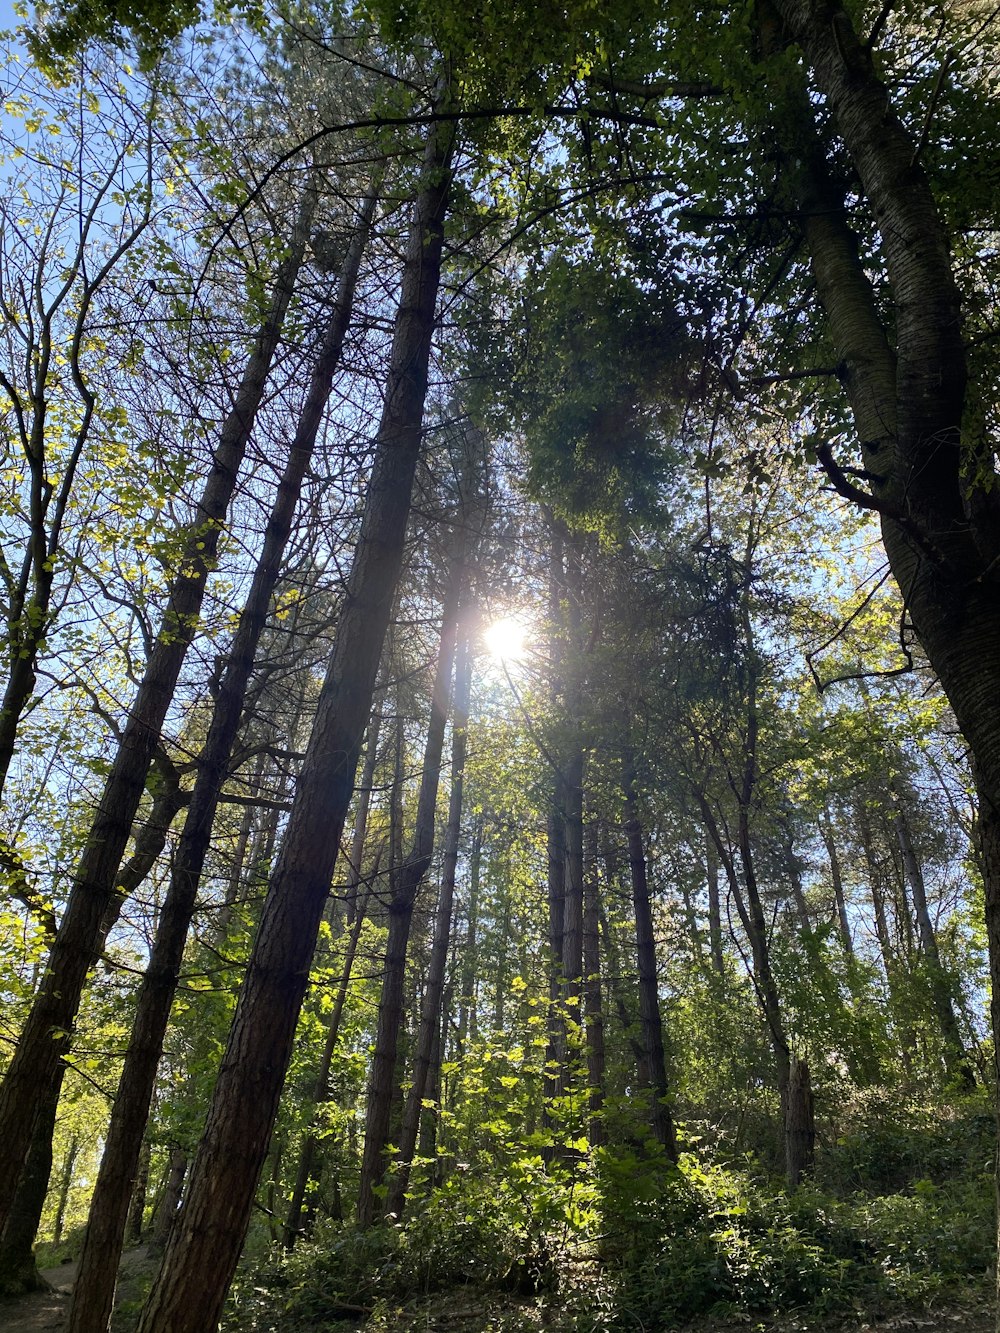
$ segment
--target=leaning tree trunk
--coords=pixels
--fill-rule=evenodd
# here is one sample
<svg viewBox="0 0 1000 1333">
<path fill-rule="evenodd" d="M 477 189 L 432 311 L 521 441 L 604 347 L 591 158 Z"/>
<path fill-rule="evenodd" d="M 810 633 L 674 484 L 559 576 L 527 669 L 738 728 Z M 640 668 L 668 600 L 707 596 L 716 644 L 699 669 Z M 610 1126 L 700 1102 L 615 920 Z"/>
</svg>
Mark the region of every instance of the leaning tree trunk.
<svg viewBox="0 0 1000 1333">
<path fill-rule="evenodd" d="M 66 1065 L 60 1063 L 50 1084 L 48 1095 L 41 1109 L 22 1176 L 0 1240 L 0 1295 L 16 1295 L 47 1287 L 38 1270 L 33 1247 L 47 1195 L 52 1164 L 54 1128 Z M 56 1241 L 60 1240 L 62 1220 L 65 1214 L 65 1200 L 57 1217 Z M 76 1155 L 76 1139 L 70 1156 L 69 1175 Z M 68 1185 L 64 1195 L 68 1199 Z"/>
<path fill-rule="evenodd" d="M 9 1209 L 8 1220 L 0 1239 L 0 1284 L 13 1291 L 18 1281 L 26 1291 L 41 1286 L 34 1259 L 33 1245 L 47 1195 L 52 1161 L 52 1140 L 58 1103 L 67 1066 L 60 1060 L 55 1070 L 33 1135 L 28 1157 Z M 174 768 L 168 764 L 162 766 L 158 789 L 148 819 L 135 833 L 133 851 L 116 878 L 115 891 L 102 923 L 98 951 L 103 947 L 103 940 L 117 919 L 121 904 L 143 881 L 164 848 L 171 824 L 187 798 Z M 20 1276 L 7 1280 L 8 1273 Z"/>
<path fill-rule="evenodd" d="M 91 1333 L 108 1327 L 112 1312 L 117 1272 L 140 1150 L 188 932 L 217 809 L 258 648 L 281 571 L 281 563 L 351 317 L 356 282 L 375 207 L 374 195 L 370 195 L 343 268 L 336 300 L 266 527 L 262 550 L 219 685 L 206 739 L 198 759 L 198 774 L 178 846 L 149 961 L 139 993 L 132 1033 L 111 1117 L 67 1323 L 67 1333 Z"/>
<path fill-rule="evenodd" d="M 377 668 L 401 565 L 414 475 L 421 448 L 423 411 L 440 270 L 444 221 L 451 178 L 450 164 L 453 127 L 437 120 L 429 130 L 421 186 L 407 244 L 401 298 L 396 318 L 388 386 L 362 524 L 330 664 L 317 703 L 316 717 L 299 776 L 283 843 L 270 883 L 191 1180 L 187 1202 L 138 1325 L 139 1333 L 207 1333 L 216 1327 L 250 1219 L 256 1185 L 266 1155 L 308 979 L 310 965 L 350 801 L 364 732 L 369 718 Z"/>
<path fill-rule="evenodd" d="M 304 252 L 315 202 L 315 190 L 310 185 L 301 206 L 289 254 L 278 270 L 274 293 L 229 416 L 225 420 L 193 522 L 184 534 L 183 547 L 169 591 L 167 608 L 122 735 L 122 739 L 73 878 L 72 888 L 41 984 L 0 1091 L 0 1227 L 6 1218 L 41 1106 L 57 1063 L 68 1049 L 87 974 L 92 963 L 152 759 L 188 647 L 195 636 L 209 575 L 214 565 L 226 517 Z"/>
</svg>

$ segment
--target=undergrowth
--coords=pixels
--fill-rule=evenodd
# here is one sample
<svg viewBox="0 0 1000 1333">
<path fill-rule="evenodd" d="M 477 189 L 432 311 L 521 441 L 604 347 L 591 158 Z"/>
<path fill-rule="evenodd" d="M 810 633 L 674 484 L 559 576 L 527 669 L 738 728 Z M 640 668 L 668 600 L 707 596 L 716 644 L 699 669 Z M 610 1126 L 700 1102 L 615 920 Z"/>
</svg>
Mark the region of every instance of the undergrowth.
<svg viewBox="0 0 1000 1333">
<path fill-rule="evenodd" d="M 988 1169 L 990 1122 L 973 1111 L 934 1123 L 918 1108 L 898 1108 L 891 1121 L 877 1107 L 825 1150 L 815 1178 L 791 1195 L 761 1175 L 751 1159 L 737 1166 L 685 1156 L 677 1169 L 647 1151 L 602 1150 L 589 1165 L 581 1161 L 546 1170 L 538 1158 L 525 1158 L 501 1177 L 456 1176 L 422 1204 L 411 1203 L 406 1222 L 363 1231 L 325 1223 L 308 1243 L 242 1276 L 231 1299 L 225 1333 L 258 1333 L 410 1326 L 397 1311 L 436 1292 L 483 1292 L 481 1320 L 461 1327 L 489 1329 L 536 1327 L 534 1318 L 496 1314 L 498 1308 L 544 1309 L 546 1326 L 589 1333 L 640 1328 L 665 1333 L 703 1315 L 754 1317 L 800 1311 L 813 1318 L 933 1304 L 983 1281 L 993 1261 L 992 1187 Z"/>
</svg>

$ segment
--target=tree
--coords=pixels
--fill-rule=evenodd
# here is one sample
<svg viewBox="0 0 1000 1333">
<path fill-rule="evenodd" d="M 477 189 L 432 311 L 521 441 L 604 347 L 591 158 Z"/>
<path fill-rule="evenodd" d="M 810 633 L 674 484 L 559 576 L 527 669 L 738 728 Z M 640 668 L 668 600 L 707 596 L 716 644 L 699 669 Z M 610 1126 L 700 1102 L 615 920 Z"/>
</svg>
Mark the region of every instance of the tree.
<svg viewBox="0 0 1000 1333">
<path fill-rule="evenodd" d="M 248 1226 L 254 1191 L 270 1138 L 320 920 L 327 899 L 340 836 L 347 813 L 364 731 L 367 725 L 379 656 L 399 573 L 412 484 L 419 454 L 429 352 L 434 322 L 453 140 L 452 128 L 439 122 L 430 129 L 407 251 L 377 455 L 335 647 L 320 697 L 281 852 L 274 870 L 187 1197 L 180 1225 L 175 1228 L 138 1327 L 148 1333 L 167 1322 L 179 1333 L 215 1327 Z M 198 1302 L 190 1301 L 192 1276 L 197 1273 Z"/>
<path fill-rule="evenodd" d="M 352 316 L 354 293 L 376 203 L 375 192 L 369 192 L 347 251 L 329 321 L 317 353 L 312 380 L 268 520 L 259 562 L 219 685 L 207 738 L 199 756 L 199 770 L 188 808 L 137 1007 L 133 1032 L 109 1127 L 67 1326 L 70 1332 L 106 1326 L 111 1317 L 115 1278 L 149 1107 L 183 951 L 218 804 L 262 633 L 270 610 L 302 488 Z"/>
<path fill-rule="evenodd" d="M 130 299 L 126 268 L 162 205 L 162 163 L 155 144 L 153 92 L 128 94 L 115 86 L 115 72 L 98 60 L 69 88 L 55 95 L 27 71 L 10 78 L 3 152 L 12 173 L 3 207 L 3 249 L 0 255 L 0 304 L 4 325 L 0 388 L 2 393 L 4 462 L 10 487 L 4 503 L 4 541 L 0 549 L 6 678 L 0 703 L 0 793 L 4 788 L 22 722 L 35 693 L 39 660 L 56 629 L 59 612 L 75 601 L 81 538 L 75 513 L 91 504 L 120 447 L 126 421 L 108 392 L 106 360 L 128 354 L 108 339 L 105 326 L 116 303 Z M 82 125 L 101 103 L 119 134 L 98 136 Z"/>
<path fill-rule="evenodd" d="M 148 770 L 186 653 L 196 631 L 208 577 L 216 555 L 227 512 L 304 253 L 316 200 L 312 185 L 303 198 L 288 254 L 279 266 L 272 298 L 232 409 L 224 424 L 193 522 L 187 528 L 164 617 L 76 870 L 74 889 L 55 937 L 43 981 L 0 1089 L 0 1126 L 4 1126 L 0 1220 L 5 1218 L 45 1094 L 72 1030 L 73 1022 L 106 915 L 113 900 L 114 882 L 141 798 Z"/>
</svg>

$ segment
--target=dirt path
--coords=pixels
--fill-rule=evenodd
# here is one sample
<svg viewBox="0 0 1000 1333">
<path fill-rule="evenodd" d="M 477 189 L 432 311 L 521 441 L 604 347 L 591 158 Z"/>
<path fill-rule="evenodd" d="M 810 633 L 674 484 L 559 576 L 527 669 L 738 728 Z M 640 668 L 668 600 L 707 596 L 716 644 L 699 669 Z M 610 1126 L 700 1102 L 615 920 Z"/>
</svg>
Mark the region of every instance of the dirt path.
<svg viewBox="0 0 1000 1333">
<path fill-rule="evenodd" d="M 42 1276 L 52 1289 L 16 1298 L 0 1299 L 0 1333 L 53 1333 L 63 1327 L 69 1303 L 69 1298 L 79 1265 L 71 1262 L 42 1272 Z M 155 1258 L 151 1257 L 147 1245 L 124 1252 L 120 1270 L 116 1302 L 134 1299 L 137 1289 L 155 1266 Z"/>
</svg>

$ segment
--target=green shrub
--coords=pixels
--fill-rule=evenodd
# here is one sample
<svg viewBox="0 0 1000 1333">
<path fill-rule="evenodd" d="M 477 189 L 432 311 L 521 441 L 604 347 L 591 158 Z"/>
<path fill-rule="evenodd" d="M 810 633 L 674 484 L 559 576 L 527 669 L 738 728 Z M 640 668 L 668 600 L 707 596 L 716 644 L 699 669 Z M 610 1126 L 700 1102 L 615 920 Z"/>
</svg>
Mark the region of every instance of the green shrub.
<svg viewBox="0 0 1000 1333">
<path fill-rule="evenodd" d="M 637 1318 L 651 1331 L 673 1329 L 691 1318 L 721 1310 L 776 1313 L 806 1309 L 819 1316 L 867 1305 L 920 1301 L 983 1276 L 989 1267 L 993 1240 L 990 1183 L 986 1177 L 955 1181 L 941 1187 L 922 1180 L 906 1195 L 838 1199 L 808 1185 L 792 1195 L 757 1182 L 751 1175 L 683 1158 L 678 1171 L 661 1166 L 658 1180 L 635 1157 L 608 1154 L 604 1163 L 606 1261 L 613 1275 L 622 1328 Z"/>
<path fill-rule="evenodd" d="M 917 1180 L 927 1179 L 939 1185 L 963 1175 L 978 1176 L 991 1165 L 996 1133 L 994 1115 L 985 1095 L 963 1099 L 954 1106 L 901 1101 L 883 1092 L 872 1092 L 855 1100 L 833 1140 L 825 1144 L 817 1164 L 816 1181 L 834 1192 L 846 1194 L 861 1191 L 882 1195 L 904 1191 Z"/>
</svg>

